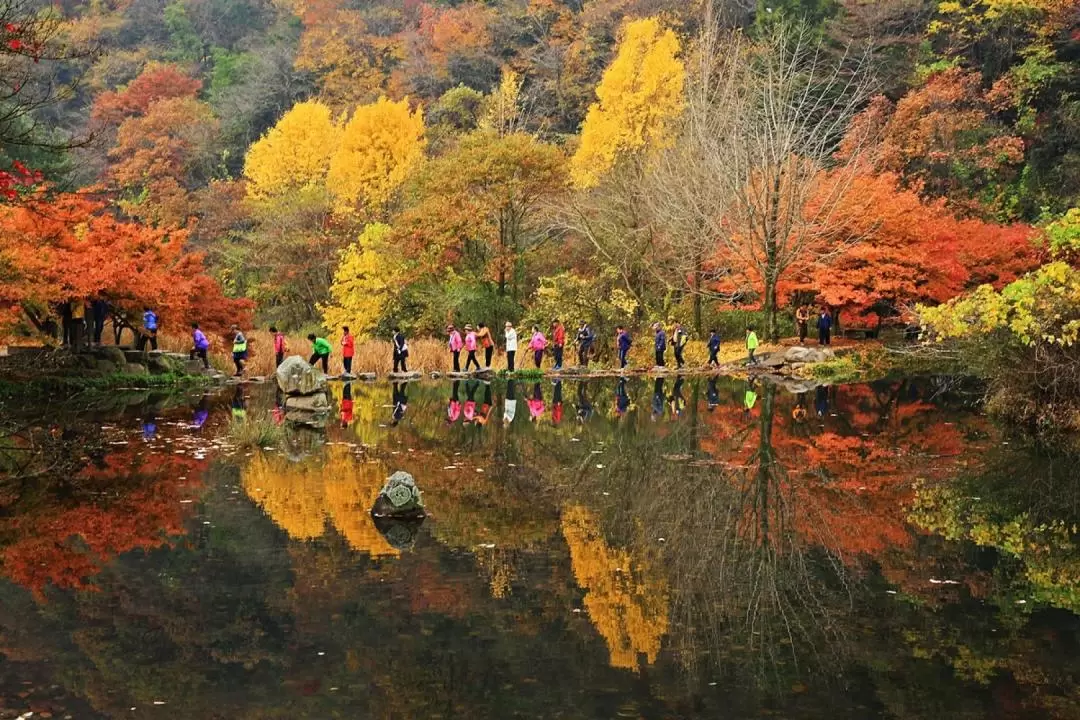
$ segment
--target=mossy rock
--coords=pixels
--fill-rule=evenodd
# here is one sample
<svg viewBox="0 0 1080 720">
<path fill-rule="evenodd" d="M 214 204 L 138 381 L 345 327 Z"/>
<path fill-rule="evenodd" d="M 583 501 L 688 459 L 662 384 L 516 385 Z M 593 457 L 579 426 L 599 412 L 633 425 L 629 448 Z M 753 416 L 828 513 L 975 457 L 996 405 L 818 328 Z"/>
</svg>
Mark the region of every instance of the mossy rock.
<svg viewBox="0 0 1080 720">
<path fill-rule="evenodd" d="M 149 375 L 150 373 L 147 367 L 141 364 L 135 363 L 127 363 L 124 367 L 123 372 L 127 375 L 135 375 L 142 376 Z"/>
</svg>

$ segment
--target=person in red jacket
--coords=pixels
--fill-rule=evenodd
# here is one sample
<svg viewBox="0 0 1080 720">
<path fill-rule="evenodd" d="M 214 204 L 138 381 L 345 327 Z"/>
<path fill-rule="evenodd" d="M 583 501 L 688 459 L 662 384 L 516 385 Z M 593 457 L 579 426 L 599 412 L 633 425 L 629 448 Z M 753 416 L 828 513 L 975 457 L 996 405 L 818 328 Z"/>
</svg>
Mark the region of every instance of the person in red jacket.
<svg viewBox="0 0 1080 720">
<path fill-rule="evenodd" d="M 355 341 L 347 325 L 343 329 L 343 336 L 341 342 L 344 373 L 352 375 L 352 363 L 355 352 Z"/>
<path fill-rule="evenodd" d="M 273 344 L 276 363 L 276 367 L 281 365 L 288 350 L 288 347 L 285 335 L 274 326 L 270 326 L 270 331 L 273 335 Z"/>
<path fill-rule="evenodd" d="M 553 370 L 558 371 L 562 369 L 564 349 L 565 345 L 565 328 L 559 319 L 555 319 L 551 327 L 554 362 Z"/>
</svg>

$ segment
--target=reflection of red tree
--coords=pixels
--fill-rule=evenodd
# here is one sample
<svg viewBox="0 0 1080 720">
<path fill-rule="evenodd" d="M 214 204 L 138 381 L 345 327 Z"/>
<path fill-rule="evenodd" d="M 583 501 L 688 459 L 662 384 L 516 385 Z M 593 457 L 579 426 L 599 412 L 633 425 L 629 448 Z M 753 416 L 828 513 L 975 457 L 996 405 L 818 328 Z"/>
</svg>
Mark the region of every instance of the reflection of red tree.
<svg viewBox="0 0 1080 720">
<path fill-rule="evenodd" d="M 0 551 L 0 563 L 9 579 L 32 590 L 39 599 L 48 584 L 63 588 L 86 588 L 88 580 L 116 555 L 135 549 L 149 550 L 169 543 L 171 538 L 184 534 L 186 506 L 179 501 L 192 495 L 205 462 L 178 455 L 135 456 L 133 448 L 109 455 L 99 465 L 85 469 L 75 480 L 81 486 L 111 488 L 108 500 L 79 498 L 75 504 L 49 505 L 11 519 L 3 523 L 3 532 L 16 539 Z"/>
</svg>

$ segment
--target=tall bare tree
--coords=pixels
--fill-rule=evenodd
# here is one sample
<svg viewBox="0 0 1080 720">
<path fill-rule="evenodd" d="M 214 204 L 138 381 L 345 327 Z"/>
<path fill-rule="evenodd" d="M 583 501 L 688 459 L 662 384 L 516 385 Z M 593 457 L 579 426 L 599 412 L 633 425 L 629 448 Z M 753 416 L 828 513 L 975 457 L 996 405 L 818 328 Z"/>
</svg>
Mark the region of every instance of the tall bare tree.
<svg viewBox="0 0 1080 720">
<path fill-rule="evenodd" d="M 861 162 L 858 151 L 838 157 L 835 152 L 853 117 L 870 97 L 872 85 L 867 54 L 827 46 L 814 29 L 783 20 L 767 25 L 754 40 L 737 31 L 722 30 L 708 14 L 689 67 L 687 108 L 678 142 L 652 165 L 647 196 L 654 223 L 680 262 L 673 280 L 699 296 L 711 294 L 718 280 L 729 278 L 737 296 L 755 295 L 760 299 L 767 317 L 766 337 L 777 340 L 778 285 L 795 264 L 842 251 L 830 232 L 831 220 L 844 201 Z"/>
</svg>

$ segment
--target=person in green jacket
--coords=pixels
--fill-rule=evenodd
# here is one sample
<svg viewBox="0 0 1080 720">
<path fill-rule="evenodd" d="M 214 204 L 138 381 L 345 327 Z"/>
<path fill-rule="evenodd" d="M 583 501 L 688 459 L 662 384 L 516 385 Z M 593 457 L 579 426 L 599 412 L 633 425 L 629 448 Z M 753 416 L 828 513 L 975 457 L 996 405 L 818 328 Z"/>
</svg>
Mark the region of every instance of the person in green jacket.
<svg viewBox="0 0 1080 720">
<path fill-rule="evenodd" d="M 748 353 L 748 365 L 757 365 L 758 361 L 755 357 L 755 352 L 759 345 L 759 341 L 753 326 L 748 326 L 746 330 L 746 346 Z"/>
<path fill-rule="evenodd" d="M 321 361 L 322 369 L 324 373 L 328 373 L 328 368 L 329 358 L 332 347 L 327 339 L 316 337 L 314 333 L 307 335 L 307 339 L 313 343 L 313 353 L 309 361 L 312 367 Z"/>
</svg>

